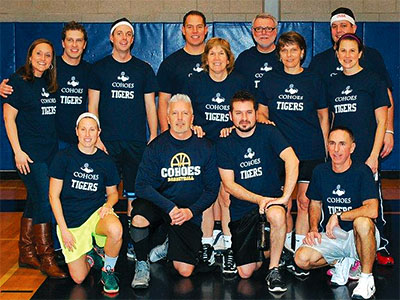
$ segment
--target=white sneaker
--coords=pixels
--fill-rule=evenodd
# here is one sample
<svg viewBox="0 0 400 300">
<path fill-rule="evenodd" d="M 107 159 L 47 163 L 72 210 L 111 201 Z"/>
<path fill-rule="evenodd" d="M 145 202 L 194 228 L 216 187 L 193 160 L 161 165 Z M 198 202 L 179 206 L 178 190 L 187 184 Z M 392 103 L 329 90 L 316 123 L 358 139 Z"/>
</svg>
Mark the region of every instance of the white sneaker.
<svg viewBox="0 0 400 300">
<path fill-rule="evenodd" d="M 370 299 L 374 294 L 376 290 L 374 281 L 374 277 L 371 275 L 372 276 L 365 277 L 361 276 L 359 280 L 357 285 L 353 291 L 352 296 L 352 298 L 359 299 Z"/>
</svg>

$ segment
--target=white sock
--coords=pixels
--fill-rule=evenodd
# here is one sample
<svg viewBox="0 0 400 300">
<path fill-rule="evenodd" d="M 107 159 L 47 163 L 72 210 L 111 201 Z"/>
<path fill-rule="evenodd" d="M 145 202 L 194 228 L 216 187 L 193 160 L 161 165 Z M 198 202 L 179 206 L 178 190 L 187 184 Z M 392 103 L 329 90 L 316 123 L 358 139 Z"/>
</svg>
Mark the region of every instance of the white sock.
<svg viewBox="0 0 400 300">
<path fill-rule="evenodd" d="M 227 236 L 229 235 L 224 235 L 224 244 L 226 249 L 228 249 L 232 247 L 232 243 L 231 239 L 232 237 L 231 235 Z"/>
<path fill-rule="evenodd" d="M 202 237 L 202 243 L 203 245 L 206 244 L 212 245 L 213 243 L 213 237 Z"/>
<path fill-rule="evenodd" d="M 111 257 L 106 254 L 105 253 L 104 269 L 108 270 L 106 269 L 109 267 L 110 269 L 114 269 L 118 258 L 118 256 L 116 257 Z"/>
<path fill-rule="evenodd" d="M 374 275 L 371 274 L 373 273 L 361 273 L 361 277 L 363 278 L 367 278 Z"/>
</svg>

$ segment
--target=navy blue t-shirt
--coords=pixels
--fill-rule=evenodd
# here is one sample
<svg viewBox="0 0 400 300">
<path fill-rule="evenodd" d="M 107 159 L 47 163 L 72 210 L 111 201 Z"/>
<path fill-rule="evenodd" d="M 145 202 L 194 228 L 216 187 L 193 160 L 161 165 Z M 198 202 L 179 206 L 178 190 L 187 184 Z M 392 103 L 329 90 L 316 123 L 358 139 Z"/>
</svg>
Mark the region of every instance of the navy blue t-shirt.
<svg viewBox="0 0 400 300">
<path fill-rule="evenodd" d="M 188 53 L 182 48 L 168 56 L 161 64 L 157 74 L 157 78 L 160 92 L 168 93 L 172 95 L 182 92 L 186 80 L 194 74 L 203 71 L 201 67 L 201 54 L 197 55 L 192 55 Z"/>
<path fill-rule="evenodd" d="M 375 109 L 385 106 L 390 106 L 390 102 L 385 85 L 376 74 L 371 71 L 364 69 L 355 75 L 347 76 L 341 73 L 334 77 L 330 82 L 328 90 L 328 99 L 330 111 L 334 113 L 333 127 L 340 126 L 346 126 L 352 130 L 355 138 L 356 146 L 355 150 L 352 156 L 354 162 L 364 163 L 369 156 L 372 150 L 377 126 L 375 115 Z"/>
<path fill-rule="evenodd" d="M 365 200 L 377 198 L 378 194 L 376 186 L 373 178 L 371 169 L 366 164 L 357 164 L 353 163 L 349 169 L 342 173 L 335 173 L 332 169 L 331 162 L 319 165 L 313 170 L 313 174 L 306 194 L 309 199 L 317 201 L 322 201 L 322 213 L 320 225 L 324 232 L 327 224 L 331 215 L 337 212 L 345 212 L 360 207 Z M 349 221 L 340 221 L 340 227 L 347 231 L 353 229 L 353 223 Z"/>
<path fill-rule="evenodd" d="M 146 114 L 144 98 L 144 94 L 158 91 L 157 82 L 154 72 L 149 64 L 133 56 L 128 62 L 122 63 L 118 62 L 110 55 L 95 63 L 92 67 L 92 71 L 89 80 L 89 88 L 100 92 L 99 115 L 102 129 L 101 138 L 105 141 L 113 141 L 122 140 L 129 141 L 146 142 Z"/>
<path fill-rule="evenodd" d="M 255 97 L 256 95 L 259 84 L 266 73 L 275 70 L 283 70 L 283 64 L 279 60 L 275 49 L 269 53 L 263 53 L 257 50 L 257 46 L 254 46 L 246 50 L 245 50 L 240 54 L 235 62 L 235 67 L 234 71 L 241 73 L 246 80 L 250 91 Z"/>
<path fill-rule="evenodd" d="M 56 126 L 58 138 L 68 143 L 73 144 L 77 144 L 77 138 L 75 133 L 76 121 L 80 114 L 87 111 L 88 83 L 89 74 L 91 65 L 82 59 L 79 64 L 75 66 L 69 65 L 63 60 L 61 56 L 57 56 L 57 80 L 59 87 L 57 94 L 58 99 L 57 103 Z"/>
<path fill-rule="evenodd" d="M 258 91 L 259 103 L 269 107 L 269 119 L 275 123 L 278 128 L 293 148 L 296 154 L 300 160 L 306 160 L 323 159 L 325 156 L 325 149 L 322 131 L 319 121 L 317 110 L 328 107 L 324 85 L 318 75 L 305 69 L 302 73 L 294 75 L 289 74 L 283 71 L 279 72 L 270 72 L 265 75 L 260 84 Z"/>
<path fill-rule="evenodd" d="M 314 56 L 309 66 L 310 69 L 320 75 L 324 82 L 329 85 L 330 79 L 341 73 L 342 73 L 343 69 L 338 60 L 335 52 L 333 48 L 330 48 L 325 51 Z M 364 68 L 374 72 L 378 74 L 381 80 L 384 80 L 386 88 L 392 89 L 392 82 L 389 74 L 387 70 L 383 59 L 380 53 L 376 49 L 365 46 L 362 58 L 360 60 L 360 65 Z"/>
<path fill-rule="evenodd" d="M 240 90 L 246 90 L 247 86 L 243 77 L 237 73 L 230 73 L 225 80 L 221 82 L 217 82 L 212 79 L 207 72 L 202 72 L 194 75 L 186 83 L 184 89 L 184 93 L 188 95 L 192 102 L 194 113 L 194 125 L 200 125 L 206 134 L 206 137 L 214 142 L 218 139 L 221 129 L 232 126 L 229 116 L 230 103 L 231 99 L 235 93 Z"/>
<path fill-rule="evenodd" d="M 120 181 L 117 169 L 112 159 L 101 150 L 97 150 L 94 154 L 90 155 L 81 152 L 77 146 L 73 146 L 57 153 L 49 169 L 49 176 L 58 179 L 63 180 L 63 188 L 60 196 L 64 217 L 68 228 L 80 227 L 95 211 L 105 203 L 105 199 L 106 187 L 110 187 L 119 184 Z"/>
<path fill-rule="evenodd" d="M 135 189 L 138 196 L 152 202 L 168 214 L 175 205 L 181 208 L 189 208 L 193 214 L 191 221 L 198 225 L 201 224 L 202 216 L 202 212 L 212 204 L 216 199 L 218 192 L 220 181 L 216 161 L 215 149 L 211 142 L 206 139 L 201 139 L 193 134 L 188 140 L 178 140 L 173 137 L 168 130 L 151 142 L 147 147 L 144 153 L 138 172 Z"/>
<path fill-rule="evenodd" d="M 286 149 L 289 145 L 277 128 L 271 125 L 257 124 L 255 131 L 252 136 L 246 138 L 242 138 L 238 136 L 235 130 L 226 138 L 219 139 L 217 146 L 217 159 L 218 167 L 222 169 L 233 170 L 235 182 L 250 191 L 263 196 L 274 197 L 280 197 L 282 194 L 280 177 L 279 179 L 282 160 L 279 156 L 282 151 Z M 238 220 L 255 208 L 257 204 L 235 198 L 234 196 L 230 195 L 230 213 L 232 221 Z"/>
<path fill-rule="evenodd" d="M 8 98 L 3 98 L 3 103 L 7 103 L 18 110 L 16 121 L 18 136 L 21 148 L 35 162 L 43 162 L 50 163 L 54 155 L 58 151 L 57 138 L 55 125 L 56 105 L 56 95 L 48 92 L 47 88 L 48 84 L 44 78 L 36 78 L 31 82 L 25 81 L 19 74 L 15 73 L 10 76 L 8 84 L 12 86 L 14 91 Z"/>
</svg>

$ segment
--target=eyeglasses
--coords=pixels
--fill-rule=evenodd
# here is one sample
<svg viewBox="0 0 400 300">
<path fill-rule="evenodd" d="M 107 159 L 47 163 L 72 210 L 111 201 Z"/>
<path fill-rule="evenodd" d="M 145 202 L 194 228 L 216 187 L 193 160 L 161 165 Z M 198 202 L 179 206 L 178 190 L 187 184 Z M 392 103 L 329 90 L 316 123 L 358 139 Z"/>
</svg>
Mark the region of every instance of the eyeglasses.
<svg viewBox="0 0 400 300">
<path fill-rule="evenodd" d="M 257 33 L 261 33 L 263 31 L 267 31 L 265 32 L 271 33 L 274 29 L 275 31 L 276 27 L 267 27 L 269 26 L 265 27 L 260 26 L 258 27 L 253 27 L 254 31 Z"/>
</svg>

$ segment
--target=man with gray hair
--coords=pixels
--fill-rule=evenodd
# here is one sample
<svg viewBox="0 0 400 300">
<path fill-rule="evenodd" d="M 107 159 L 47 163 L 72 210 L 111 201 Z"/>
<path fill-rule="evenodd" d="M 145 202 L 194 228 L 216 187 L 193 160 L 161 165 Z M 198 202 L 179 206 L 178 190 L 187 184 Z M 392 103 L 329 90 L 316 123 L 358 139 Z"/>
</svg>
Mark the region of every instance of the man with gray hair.
<svg viewBox="0 0 400 300">
<path fill-rule="evenodd" d="M 235 70 L 241 73 L 245 77 L 253 95 L 256 95 L 258 86 L 264 74 L 269 71 L 282 69 L 282 65 L 279 61 L 276 52 L 275 40 L 277 35 L 277 31 L 278 23 L 275 17 L 267 13 L 258 14 L 254 19 L 253 18 L 251 32 L 256 45 L 242 52 L 238 57 L 235 63 Z"/>
<path fill-rule="evenodd" d="M 132 219 L 130 233 L 133 240 L 137 258 L 134 278 L 131 284 L 132 288 L 147 288 L 150 280 L 150 268 L 148 257 L 150 250 L 150 236 L 153 229 L 163 223 L 167 224 L 168 246 L 164 248 L 166 257 L 173 262 L 174 267 L 180 275 L 187 277 L 192 274 L 197 263 L 201 242 L 202 233 L 200 225 L 202 220 L 202 214 L 216 199 L 219 187 L 219 178 L 214 147 L 207 139 L 202 139 L 193 134 L 191 127 L 194 119 L 192 105 L 189 97 L 178 93 L 168 101 L 167 112 L 167 118 L 170 129 L 159 136 L 150 143 L 144 152 L 136 180 L 136 191 L 138 199 L 133 202 Z"/>
</svg>

